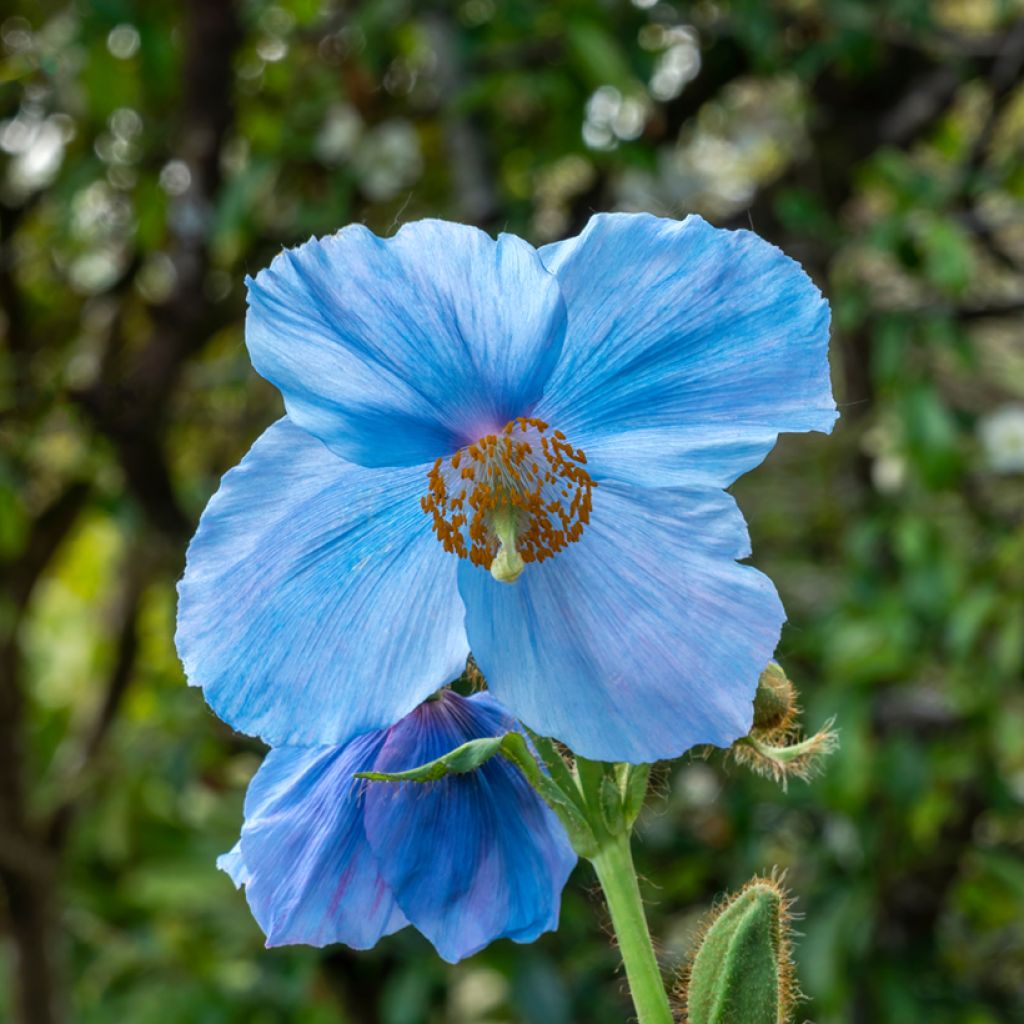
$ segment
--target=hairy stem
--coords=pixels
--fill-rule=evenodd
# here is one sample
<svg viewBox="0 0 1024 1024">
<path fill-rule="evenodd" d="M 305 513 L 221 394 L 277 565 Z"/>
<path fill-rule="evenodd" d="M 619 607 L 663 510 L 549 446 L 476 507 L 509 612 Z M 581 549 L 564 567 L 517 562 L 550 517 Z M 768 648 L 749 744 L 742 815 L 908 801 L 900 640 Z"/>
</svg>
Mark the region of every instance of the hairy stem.
<svg viewBox="0 0 1024 1024">
<path fill-rule="evenodd" d="M 672 1016 L 663 980 L 655 955 L 647 925 L 631 851 L 629 834 L 624 832 L 609 837 L 591 859 L 606 898 L 614 932 L 619 946 L 639 1024 L 672 1024 Z"/>
</svg>

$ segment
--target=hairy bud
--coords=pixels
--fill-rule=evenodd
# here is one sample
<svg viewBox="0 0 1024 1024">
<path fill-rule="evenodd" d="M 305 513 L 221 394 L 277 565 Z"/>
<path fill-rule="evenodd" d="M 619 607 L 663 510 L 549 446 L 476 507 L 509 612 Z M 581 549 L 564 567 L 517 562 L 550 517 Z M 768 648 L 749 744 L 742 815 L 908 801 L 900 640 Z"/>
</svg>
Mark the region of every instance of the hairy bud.
<svg viewBox="0 0 1024 1024">
<path fill-rule="evenodd" d="M 755 877 L 739 891 L 714 908 L 703 926 L 695 951 L 680 983 L 679 994 L 684 1007 L 681 1024 L 788 1024 L 795 1004 L 801 997 L 795 983 L 791 955 L 791 900 L 774 873 L 771 877 Z"/>
<path fill-rule="evenodd" d="M 792 729 L 798 718 L 800 711 L 795 687 L 779 664 L 771 661 L 761 675 L 754 701 L 754 713 L 753 728 L 764 735 L 785 733 Z"/>
<path fill-rule="evenodd" d="M 729 752 L 735 761 L 766 777 L 772 778 L 785 789 L 791 777 L 807 780 L 819 771 L 822 760 L 838 747 L 838 738 L 831 719 L 815 734 L 801 739 L 799 724 L 800 709 L 796 689 L 781 667 L 773 662 L 762 672 L 754 703 L 754 722 L 750 734 L 734 743 Z"/>
</svg>

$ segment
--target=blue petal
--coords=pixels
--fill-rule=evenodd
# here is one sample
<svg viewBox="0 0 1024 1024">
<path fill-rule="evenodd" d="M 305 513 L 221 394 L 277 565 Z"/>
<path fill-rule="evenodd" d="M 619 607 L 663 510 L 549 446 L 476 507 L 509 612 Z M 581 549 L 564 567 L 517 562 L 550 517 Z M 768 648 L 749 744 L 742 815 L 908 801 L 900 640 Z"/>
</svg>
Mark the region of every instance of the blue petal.
<svg viewBox="0 0 1024 1024">
<path fill-rule="evenodd" d="M 466 957 L 502 936 L 526 943 L 557 927 L 561 892 L 576 860 L 562 827 L 515 767 L 499 756 L 472 773 L 427 784 L 372 784 L 366 795 L 366 831 L 384 875 L 406 917 L 433 943 L 442 957 L 452 963 Z M 470 739 L 501 734 L 515 728 L 515 722 L 486 694 L 467 699 L 447 691 L 439 700 L 426 703 L 392 729 L 375 765 L 379 771 L 402 770 L 432 759 Z"/>
<path fill-rule="evenodd" d="M 247 883 L 250 877 L 242 856 L 241 845 L 239 841 L 228 853 L 223 854 L 217 858 L 217 867 L 229 875 L 236 888 L 240 888 Z"/>
<path fill-rule="evenodd" d="M 534 731 L 556 737 L 584 757 L 609 761 L 647 762 L 675 757 L 696 744 L 726 745 L 749 731 L 757 681 L 776 646 L 785 614 L 771 581 L 751 567 L 733 561 L 750 553 L 746 529 L 733 500 L 726 492 L 635 487 L 606 481 L 595 491 L 592 520 L 579 541 L 544 563 L 530 563 L 514 585 L 498 583 L 487 572 L 467 564 L 460 567 L 460 587 L 467 609 L 467 628 L 473 653 L 496 698 Z"/>
<path fill-rule="evenodd" d="M 443 551 L 419 505 L 428 466 L 371 471 L 343 461 L 285 417 L 266 431 L 239 466 L 227 474 L 204 514 L 189 549 L 179 593 L 177 644 L 190 684 L 201 686 L 217 715 L 239 730 L 260 735 L 270 744 L 340 744 L 363 732 L 391 724 L 463 670 L 468 650 L 456 580 L 456 560 Z"/>
<path fill-rule="evenodd" d="M 339 941 L 357 949 L 371 948 L 382 936 L 393 933 L 407 924 L 380 874 L 363 829 L 363 788 L 353 774 L 371 767 L 385 737 L 381 732 L 353 740 L 347 747 L 302 748 L 284 747 L 271 750 L 250 785 L 245 801 L 245 820 L 239 845 L 217 862 L 240 884 L 245 884 L 248 903 L 270 946 L 300 943 L 317 946 Z"/>
<path fill-rule="evenodd" d="M 831 393 L 828 362 L 829 310 L 826 301 L 798 264 L 751 232 L 718 230 L 694 215 L 680 222 L 645 215 L 611 214 L 593 216 L 581 236 L 541 249 L 542 258 L 559 279 L 570 315 L 563 353 L 534 414 L 558 426 L 586 451 L 592 475 L 651 485 L 725 486 L 764 459 L 781 431 L 830 431 L 837 415 Z"/>
<path fill-rule="evenodd" d="M 535 404 L 557 358 L 565 331 L 565 309 L 557 283 L 531 245 L 505 234 L 497 240 L 470 226 L 427 220 L 406 224 L 395 236 L 382 240 L 360 225 L 352 225 L 332 236 L 283 252 L 250 283 L 246 339 L 255 368 L 282 391 L 290 418 L 346 458 L 366 466 L 409 465 L 430 461 L 499 428 Z"/>
</svg>

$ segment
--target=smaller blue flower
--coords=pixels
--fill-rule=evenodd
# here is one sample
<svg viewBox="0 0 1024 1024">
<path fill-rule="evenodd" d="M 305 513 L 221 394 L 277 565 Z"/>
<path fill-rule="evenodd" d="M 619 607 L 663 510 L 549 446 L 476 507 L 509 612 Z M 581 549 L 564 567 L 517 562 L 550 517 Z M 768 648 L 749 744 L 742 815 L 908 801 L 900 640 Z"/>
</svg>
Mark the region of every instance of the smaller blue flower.
<svg viewBox="0 0 1024 1024">
<path fill-rule="evenodd" d="M 343 943 L 362 950 L 410 923 L 427 937 L 446 961 L 457 962 L 503 936 L 524 944 L 557 927 L 561 892 L 577 860 L 560 824 L 513 765 L 498 756 L 474 772 L 427 783 L 367 783 L 352 777 L 357 771 L 401 771 L 436 758 L 471 739 L 504 734 L 516 727 L 513 718 L 486 692 L 466 698 L 445 690 L 439 698 L 422 704 L 391 728 L 365 734 L 340 747 L 281 747 L 271 750 L 249 787 L 240 842 L 217 862 L 246 893 L 249 904 L 270 945 Z"/>
</svg>

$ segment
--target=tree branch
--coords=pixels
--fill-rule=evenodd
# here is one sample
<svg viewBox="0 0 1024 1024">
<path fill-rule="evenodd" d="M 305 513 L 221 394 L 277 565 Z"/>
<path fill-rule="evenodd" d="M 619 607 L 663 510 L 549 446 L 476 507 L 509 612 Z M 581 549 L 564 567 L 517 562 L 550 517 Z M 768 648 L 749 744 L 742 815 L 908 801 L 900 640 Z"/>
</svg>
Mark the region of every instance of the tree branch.
<svg viewBox="0 0 1024 1024">
<path fill-rule="evenodd" d="M 73 822 L 80 809 L 83 795 L 91 782 L 102 751 L 122 705 L 134 672 L 138 651 L 138 619 L 142 597 L 152 573 L 145 557 L 144 548 L 140 545 L 126 557 L 125 581 L 114 617 L 117 623 L 115 655 L 103 689 L 103 693 L 90 726 L 79 742 L 79 748 L 63 785 L 64 797 L 53 811 L 44 829 L 45 841 L 48 848 L 56 853 L 60 852 Z"/>
<path fill-rule="evenodd" d="M 163 425 L 174 388 L 186 360 L 206 342 L 212 306 L 203 289 L 209 264 L 207 229 L 221 183 L 220 150 L 233 119 L 233 77 L 231 56 L 241 36 L 234 3 L 188 0 L 186 18 L 187 42 L 183 82 L 184 98 L 177 153 L 189 166 L 192 181 L 187 192 L 175 201 L 183 216 L 170 218 L 174 228 L 169 254 L 176 271 L 176 289 L 164 302 L 149 305 L 150 339 L 130 365 L 118 376 L 118 360 L 108 357 L 112 346 L 121 347 L 116 330 L 108 342 L 108 354 L 100 361 L 104 371 L 94 385 L 76 396 L 100 431 L 113 443 L 130 488 L 155 527 L 176 539 L 187 535 L 191 524 L 178 503 L 163 446 Z"/>
</svg>

